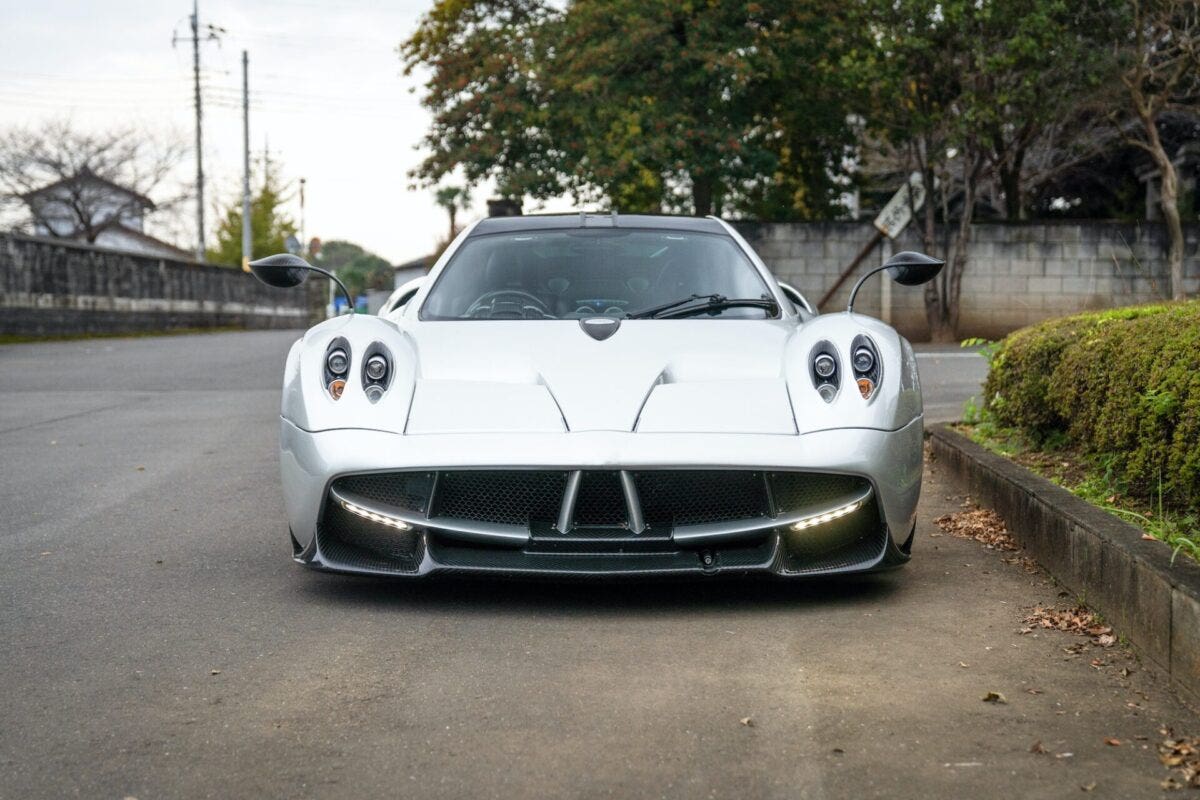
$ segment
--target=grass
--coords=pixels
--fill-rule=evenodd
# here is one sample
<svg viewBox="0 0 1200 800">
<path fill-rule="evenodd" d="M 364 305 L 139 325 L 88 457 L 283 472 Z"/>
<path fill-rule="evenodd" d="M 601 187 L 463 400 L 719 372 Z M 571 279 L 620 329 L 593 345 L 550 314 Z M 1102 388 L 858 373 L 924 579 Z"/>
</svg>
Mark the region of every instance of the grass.
<svg viewBox="0 0 1200 800">
<path fill-rule="evenodd" d="M 1088 456 L 1079 452 L 1063 437 L 1036 443 L 1019 430 L 998 425 L 971 399 L 964 410 L 964 421 L 955 427 L 974 441 L 991 451 L 1008 458 L 1070 491 L 1078 497 L 1131 523 L 1153 538 L 1172 548 L 1172 561 L 1182 553 L 1200 562 L 1200 522 L 1194 513 L 1164 506 L 1161 490 L 1157 497 L 1149 499 L 1130 496 L 1116 479 L 1115 458 Z"/>
</svg>

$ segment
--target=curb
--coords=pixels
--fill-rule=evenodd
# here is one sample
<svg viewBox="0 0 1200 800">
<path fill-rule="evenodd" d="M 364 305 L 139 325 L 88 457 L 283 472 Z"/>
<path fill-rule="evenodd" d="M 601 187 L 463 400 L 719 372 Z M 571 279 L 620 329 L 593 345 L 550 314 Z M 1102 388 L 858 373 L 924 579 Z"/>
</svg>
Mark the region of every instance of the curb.
<svg viewBox="0 0 1200 800">
<path fill-rule="evenodd" d="M 973 498 L 997 512 L 1005 521 L 1010 532 L 1046 570 L 1101 614 L 1136 646 L 1140 654 L 1167 672 L 1170 684 L 1187 703 L 1200 708 L 1200 566 L 1182 555 L 1171 563 L 1171 550 L 1160 543 L 1142 540 L 1142 531 L 1002 456 L 990 452 L 944 424 L 930 427 L 929 440 L 935 459 L 967 487 Z"/>
</svg>

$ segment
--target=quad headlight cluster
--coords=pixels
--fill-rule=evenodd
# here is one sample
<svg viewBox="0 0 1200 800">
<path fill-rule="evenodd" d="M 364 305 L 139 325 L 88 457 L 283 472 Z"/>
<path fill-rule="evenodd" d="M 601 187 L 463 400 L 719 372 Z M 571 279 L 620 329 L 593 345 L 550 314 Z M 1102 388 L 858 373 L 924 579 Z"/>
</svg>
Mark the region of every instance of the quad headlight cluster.
<svg viewBox="0 0 1200 800">
<path fill-rule="evenodd" d="M 341 336 L 331 341 L 326 351 L 323 367 L 323 385 L 333 400 L 339 400 L 345 391 L 352 366 L 352 351 L 348 341 Z M 362 373 L 361 380 L 364 394 L 373 403 L 381 399 L 390 385 L 392 368 L 390 357 L 386 348 L 382 343 L 374 342 L 367 349 L 362 365 Z"/>
<path fill-rule="evenodd" d="M 881 379 L 881 366 L 877 348 L 867 336 L 859 334 L 852 340 L 850 351 L 850 370 L 853 375 L 855 384 L 864 400 L 870 399 L 874 394 Z M 820 341 L 814 347 L 811 354 L 811 372 L 814 385 L 824 401 L 831 404 L 841 388 L 841 372 L 838 352 L 830 341 Z"/>
</svg>

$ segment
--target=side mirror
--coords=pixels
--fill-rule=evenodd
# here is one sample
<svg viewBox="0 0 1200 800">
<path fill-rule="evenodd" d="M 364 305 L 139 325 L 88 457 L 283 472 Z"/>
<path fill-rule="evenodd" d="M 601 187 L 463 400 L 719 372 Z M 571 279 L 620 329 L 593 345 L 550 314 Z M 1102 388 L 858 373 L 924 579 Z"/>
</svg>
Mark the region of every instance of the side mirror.
<svg viewBox="0 0 1200 800">
<path fill-rule="evenodd" d="M 302 284 L 310 271 L 324 275 L 334 282 L 341 290 L 347 301 L 350 313 L 354 313 L 355 305 L 352 297 L 343 283 L 331 272 L 310 264 L 302 258 L 292 254 L 285 253 L 268 256 L 249 263 L 250 269 L 257 279 L 267 285 L 279 288 L 291 288 Z"/>
<path fill-rule="evenodd" d="M 901 285 L 912 286 L 920 285 L 934 279 L 940 272 L 945 263 L 944 261 L 921 253 L 910 251 L 902 251 L 889 258 L 883 265 L 868 272 L 856 283 L 850 294 L 847 311 L 852 312 L 856 296 L 867 279 L 881 271 L 887 270 L 892 278 Z"/>
<path fill-rule="evenodd" d="M 934 258 L 918 252 L 908 251 L 902 251 L 894 255 L 885 262 L 883 266 L 895 282 L 907 286 L 917 286 L 931 281 L 938 275 L 945 264 L 944 260 Z"/>
<path fill-rule="evenodd" d="M 292 254 L 285 253 L 270 256 L 254 261 L 249 262 L 249 266 L 255 277 L 265 284 L 279 288 L 292 288 L 304 282 L 308 275 L 308 271 L 314 269 L 302 258 Z"/>
</svg>

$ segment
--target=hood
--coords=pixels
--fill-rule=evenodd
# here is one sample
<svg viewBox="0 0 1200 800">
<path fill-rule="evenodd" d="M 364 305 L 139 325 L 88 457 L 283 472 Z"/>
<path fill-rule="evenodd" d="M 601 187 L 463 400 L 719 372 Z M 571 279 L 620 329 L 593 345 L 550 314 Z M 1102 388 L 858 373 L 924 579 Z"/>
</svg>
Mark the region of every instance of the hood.
<svg viewBox="0 0 1200 800">
<path fill-rule="evenodd" d="M 796 434 L 796 429 L 782 367 L 784 350 L 797 325 L 785 321 L 680 319 L 671 321 L 625 320 L 613 335 L 600 340 L 588 334 L 577 321 L 514 322 L 419 322 L 408 328 L 417 358 L 416 382 L 405 433 L 609 431 Z"/>
</svg>

